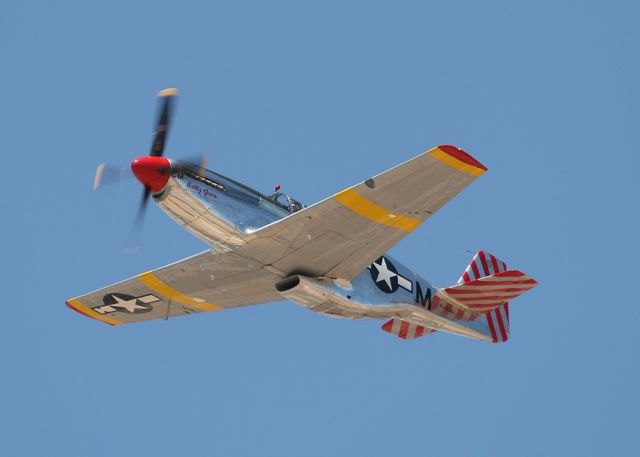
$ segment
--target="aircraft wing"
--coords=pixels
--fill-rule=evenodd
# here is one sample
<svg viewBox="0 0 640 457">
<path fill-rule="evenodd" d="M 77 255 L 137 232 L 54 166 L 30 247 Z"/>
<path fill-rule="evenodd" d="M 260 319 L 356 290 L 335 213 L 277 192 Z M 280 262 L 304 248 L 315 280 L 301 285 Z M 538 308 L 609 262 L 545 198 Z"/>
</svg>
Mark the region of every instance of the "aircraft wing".
<svg viewBox="0 0 640 457">
<path fill-rule="evenodd" d="M 162 268 L 144 273 L 130 279 L 67 301 L 69 307 L 85 315 L 112 325 L 117 325 L 155 319 L 164 319 L 206 311 L 213 311 L 273 301 L 282 300 L 273 284 L 283 277 L 271 269 L 251 260 L 243 258 L 232 252 L 221 252 L 207 251 Z"/>
<path fill-rule="evenodd" d="M 246 246 L 234 249 L 240 254 L 266 265 L 271 265 L 285 274 L 299 273 L 314 277 L 318 276 L 351 279 L 417 227 L 488 169 L 467 153 L 453 146 L 442 145 L 366 181 L 256 231 Z"/>
</svg>

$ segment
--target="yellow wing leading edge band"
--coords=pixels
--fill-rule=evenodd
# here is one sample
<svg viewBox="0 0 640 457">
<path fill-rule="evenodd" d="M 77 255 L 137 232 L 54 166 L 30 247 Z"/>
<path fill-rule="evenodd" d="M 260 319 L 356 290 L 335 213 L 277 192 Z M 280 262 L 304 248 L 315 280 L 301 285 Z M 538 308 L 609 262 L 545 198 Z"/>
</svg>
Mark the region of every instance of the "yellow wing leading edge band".
<svg viewBox="0 0 640 457">
<path fill-rule="evenodd" d="M 409 232 L 412 231 L 420 225 L 421 221 L 417 219 L 399 214 L 388 210 L 367 199 L 356 192 L 353 188 L 349 188 L 335 195 L 335 199 L 343 205 L 355 212 L 375 222 Z M 478 177 L 485 173 L 487 168 L 467 153 L 456 147 L 449 145 L 441 145 L 427 152 L 431 156 L 452 168 L 469 174 Z"/>
<path fill-rule="evenodd" d="M 392 212 L 380 206 L 358 194 L 353 188 L 349 188 L 335 195 L 335 199 L 343 205 L 355 212 L 375 222 L 409 232 L 413 231 L 420 225 L 421 221 L 417 219 Z"/>
<path fill-rule="evenodd" d="M 438 147 L 429 151 L 428 154 L 439 160 L 449 166 L 453 168 L 470 174 L 478 177 L 484 174 L 487 170 L 473 165 L 465 162 L 444 151 Z"/>
<path fill-rule="evenodd" d="M 78 312 L 89 317 L 96 319 L 114 326 L 124 324 L 124 322 L 114 319 L 108 317 L 99 313 L 88 307 L 82 304 L 76 299 L 72 299 L 65 302 L 69 307 Z"/>
<path fill-rule="evenodd" d="M 137 279 L 152 290 L 175 302 L 193 307 L 202 311 L 214 311 L 223 309 L 221 306 L 207 303 L 203 301 L 198 301 L 175 289 L 162 281 L 152 272 L 147 272 L 137 276 Z"/>
</svg>

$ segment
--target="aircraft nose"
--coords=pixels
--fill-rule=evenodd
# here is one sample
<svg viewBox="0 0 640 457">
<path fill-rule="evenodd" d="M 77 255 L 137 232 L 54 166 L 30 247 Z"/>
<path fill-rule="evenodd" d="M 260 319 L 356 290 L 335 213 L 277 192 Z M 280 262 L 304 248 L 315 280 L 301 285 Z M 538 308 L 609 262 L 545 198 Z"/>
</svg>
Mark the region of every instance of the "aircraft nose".
<svg viewBox="0 0 640 457">
<path fill-rule="evenodd" d="M 171 171 L 171 164 L 168 158 L 157 156 L 145 156 L 133 160 L 131 163 L 131 169 L 138 180 L 145 186 L 150 188 L 153 193 L 158 192 L 164 188 L 169 179 Z"/>
</svg>

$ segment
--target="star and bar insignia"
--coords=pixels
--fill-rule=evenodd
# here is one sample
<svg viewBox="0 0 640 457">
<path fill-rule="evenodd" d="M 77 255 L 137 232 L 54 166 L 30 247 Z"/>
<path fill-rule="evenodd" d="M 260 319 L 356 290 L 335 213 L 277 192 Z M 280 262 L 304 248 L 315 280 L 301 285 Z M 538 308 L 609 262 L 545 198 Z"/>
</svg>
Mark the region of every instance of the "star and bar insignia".
<svg viewBox="0 0 640 457">
<path fill-rule="evenodd" d="M 150 304 L 161 300 L 153 294 L 147 294 L 142 296 L 136 297 L 126 294 L 116 292 L 104 295 L 103 300 L 103 305 L 93 308 L 93 310 L 103 315 L 114 312 L 127 312 L 131 314 L 150 312 L 154 307 Z"/>
<path fill-rule="evenodd" d="M 369 267 L 372 279 L 378 288 L 382 291 L 389 294 L 395 292 L 400 287 L 412 293 L 412 281 L 405 277 L 399 274 L 393 263 L 383 256 L 378 259 Z"/>
</svg>

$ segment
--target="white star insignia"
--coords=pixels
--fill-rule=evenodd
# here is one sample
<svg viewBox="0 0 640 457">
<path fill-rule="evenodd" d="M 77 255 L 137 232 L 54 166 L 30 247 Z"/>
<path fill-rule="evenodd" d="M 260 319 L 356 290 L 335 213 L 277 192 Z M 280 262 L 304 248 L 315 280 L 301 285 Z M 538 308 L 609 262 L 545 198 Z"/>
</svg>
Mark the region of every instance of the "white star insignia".
<svg viewBox="0 0 640 457">
<path fill-rule="evenodd" d="M 373 265 L 377 270 L 378 274 L 376 282 L 380 282 L 384 281 L 388 285 L 389 289 L 392 289 L 391 278 L 399 276 L 392 271 L 388 269 L 385 258 L 383 257 L 380 264 L 374 262 Z"/>
<path fill-rule="evenodd" d="M 136 303 L 138 299 L 134 298 L 129 300 L 124 300 L 114 295 L 113 298 L 117 301 L 109 306 L 125 309 L 130 313 L 134 313 L 136 309 L 148 309 L 144 306 L 141 306 Z"/>
</svg>

